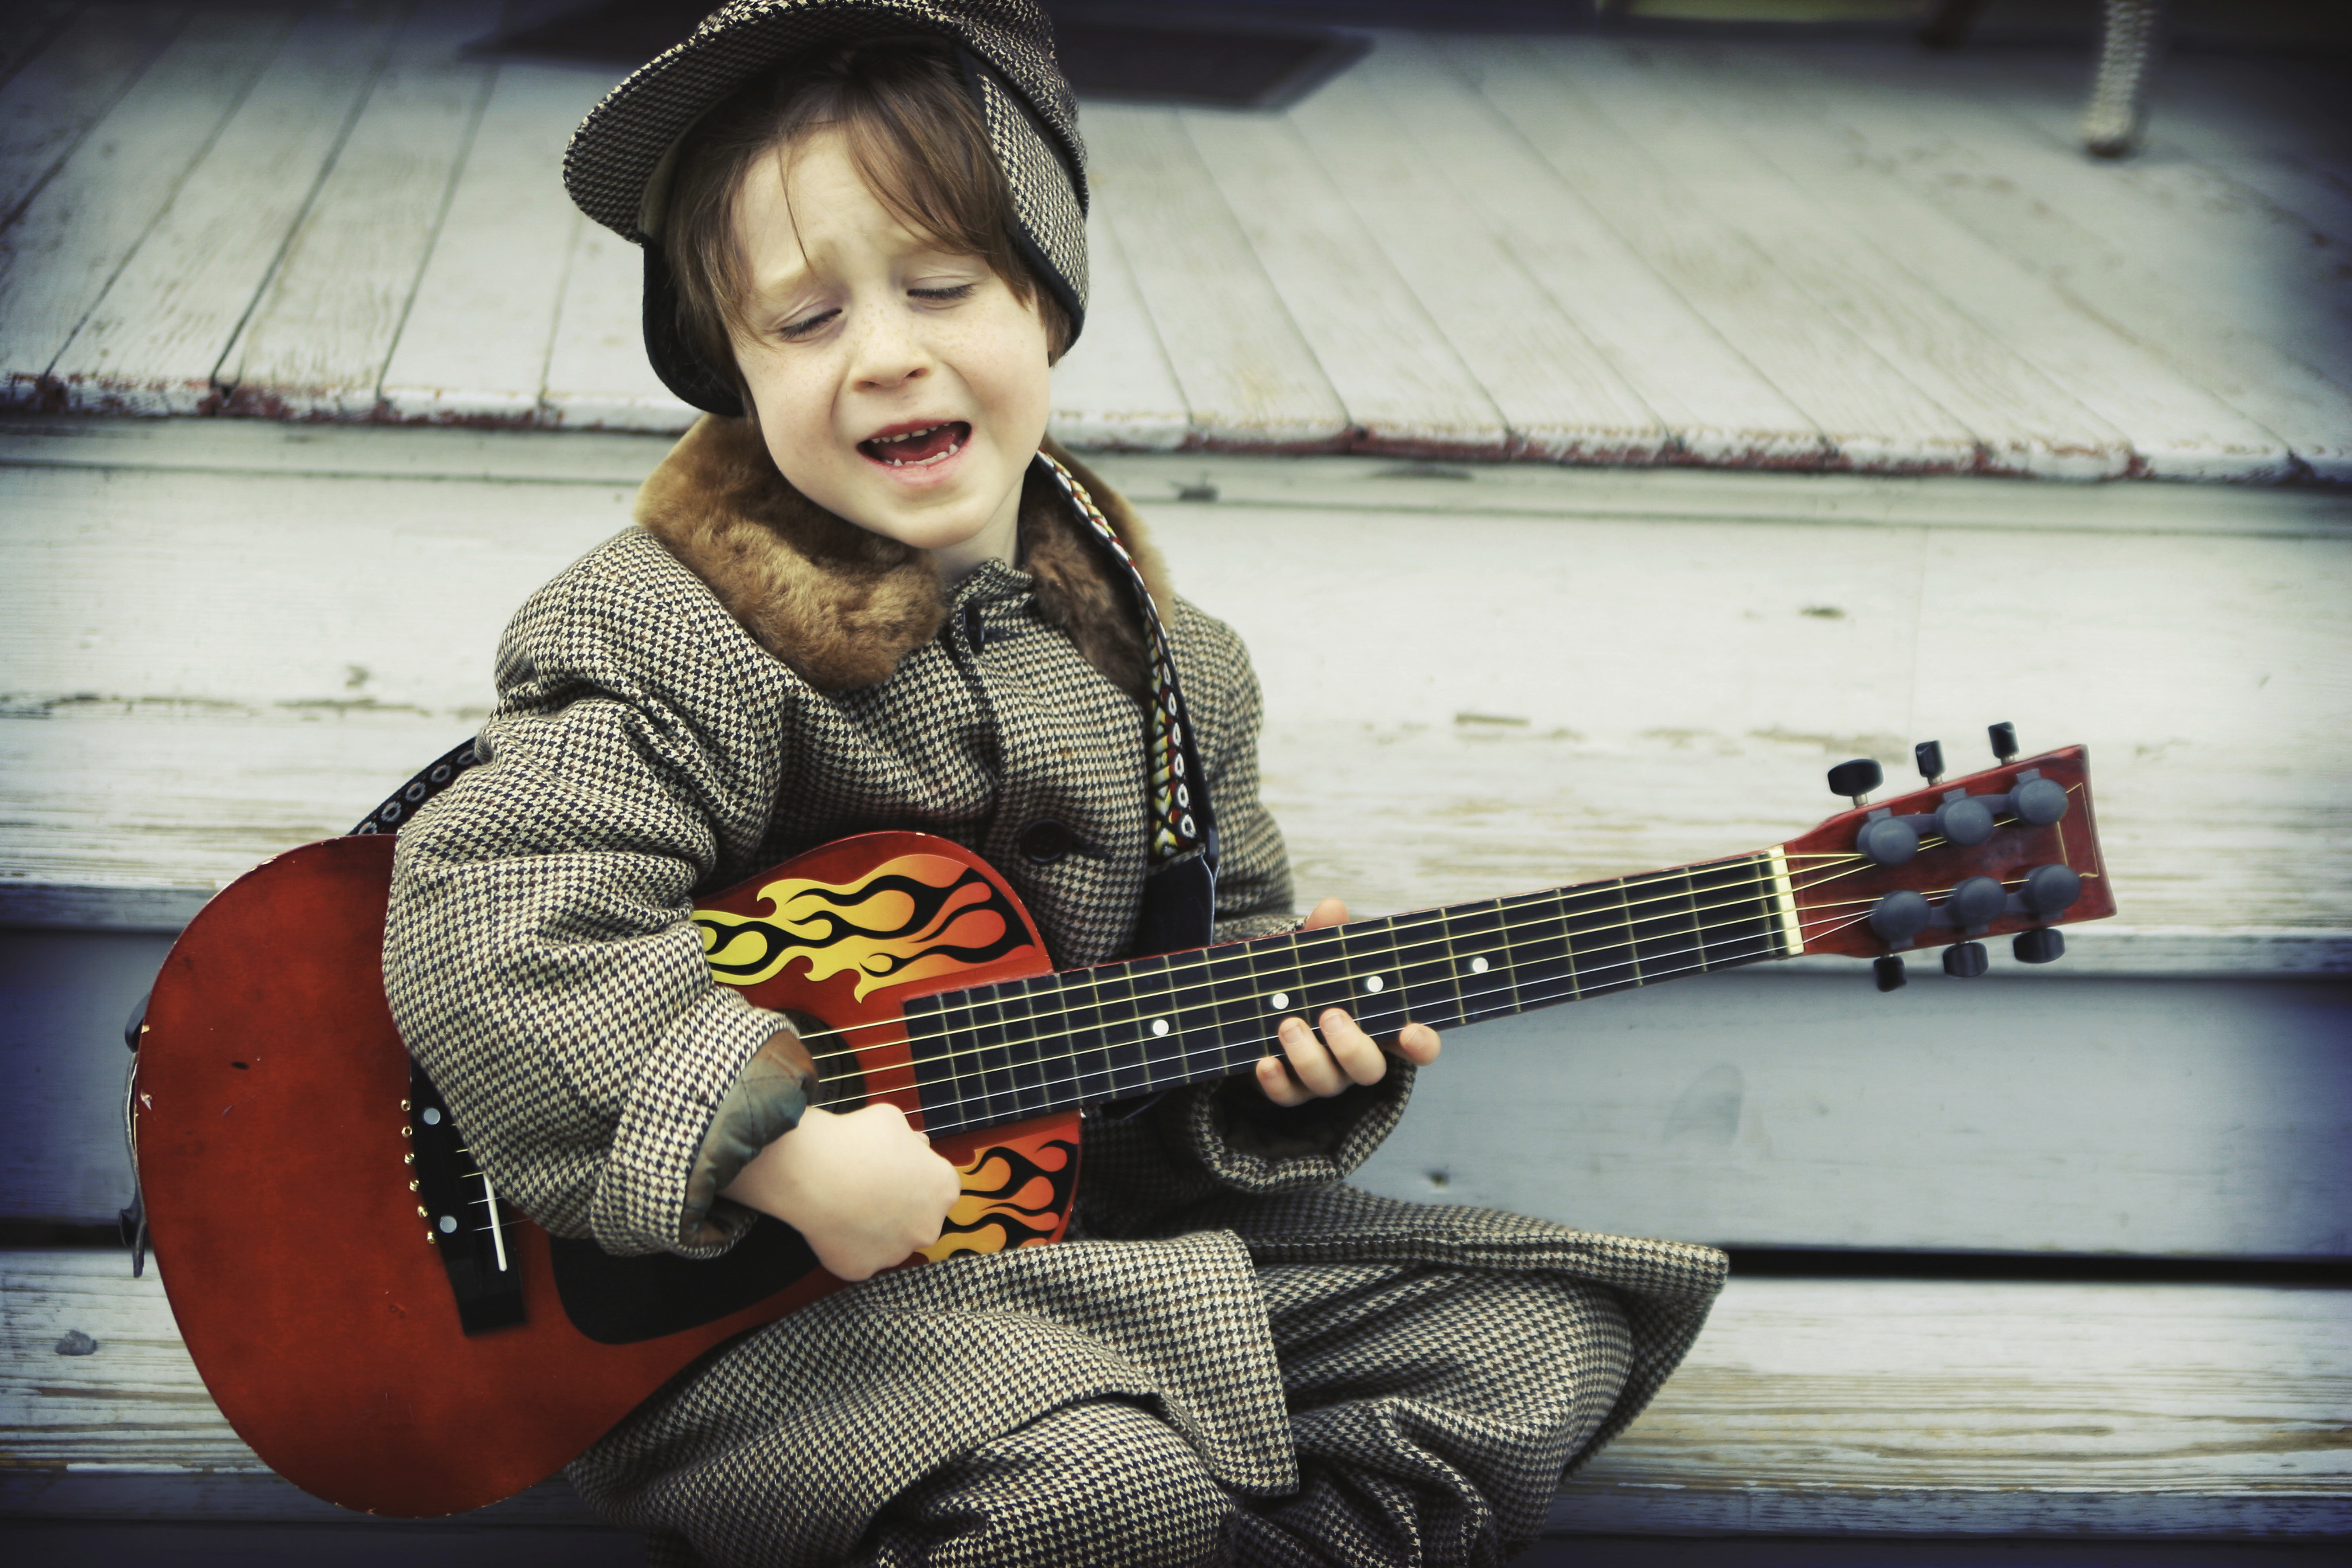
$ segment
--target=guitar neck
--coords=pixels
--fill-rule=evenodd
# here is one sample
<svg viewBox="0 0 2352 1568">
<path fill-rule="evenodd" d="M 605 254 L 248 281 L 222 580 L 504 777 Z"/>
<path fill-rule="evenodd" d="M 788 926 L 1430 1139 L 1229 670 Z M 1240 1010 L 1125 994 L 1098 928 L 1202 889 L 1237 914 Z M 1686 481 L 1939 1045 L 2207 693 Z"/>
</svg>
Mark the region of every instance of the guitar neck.
<svg viewBox="0 0 2352 1568">
<path fill-rule="evenodd" d="M 1343 1005 L 1374 1037 L 1391 1036 L 1409 1020 L 1442 1029 L 1800 952 L 1802 943 L 1786 859 L 1779 849 L 1730 859 L 1070 971 L 911 1000 L 905 1011 L 928 1134 L 933 1137 L 1236 1075 L 1273 1050 L 1279 1020 Z"/>
</svg>

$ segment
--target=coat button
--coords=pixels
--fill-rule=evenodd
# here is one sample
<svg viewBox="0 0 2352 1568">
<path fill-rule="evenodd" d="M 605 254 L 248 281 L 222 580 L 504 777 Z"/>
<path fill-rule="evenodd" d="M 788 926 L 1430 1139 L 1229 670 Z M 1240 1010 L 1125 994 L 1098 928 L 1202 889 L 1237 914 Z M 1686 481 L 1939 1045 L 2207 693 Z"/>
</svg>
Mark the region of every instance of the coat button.
<svg viewBox="0 0 2352 1568">
<path fill-rule="evenodd" d="M 1063 858 L 1073 846 L 1074 837 L 1068 828 L 1057 822 L 1041 821 L 1025 830 L 1020 837 L 1019 847 L 1027 859 L 1039 864 L 1052 864 Z"/>
</svg>

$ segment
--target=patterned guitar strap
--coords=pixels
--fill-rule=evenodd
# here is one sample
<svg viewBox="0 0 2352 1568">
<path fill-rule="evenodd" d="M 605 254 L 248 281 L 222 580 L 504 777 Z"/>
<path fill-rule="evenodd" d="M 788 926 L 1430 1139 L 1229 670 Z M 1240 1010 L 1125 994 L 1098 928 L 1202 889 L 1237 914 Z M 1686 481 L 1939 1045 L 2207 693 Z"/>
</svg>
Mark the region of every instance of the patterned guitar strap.
<svg viewBox="0 0 2352 1568">
<path fill-rule="evenodd" d="M 1041 452 L 1037 459 L 1052 473 L 1087 523 L 1092 535 L 1116 561 L 1133 589 L 1149 647 L 1150 700 L 1146 721 L 1147 768 L 1151 816 L 1148 874 L 1133 951 L 1141 955 L 1206 946 L 1213 940 L 1218 842 L 1213 805 L 1181 690 L 1170 644 L 1159 610 L 1132 556 L 1083 485 L 1058 461 Z"/>
</svg>

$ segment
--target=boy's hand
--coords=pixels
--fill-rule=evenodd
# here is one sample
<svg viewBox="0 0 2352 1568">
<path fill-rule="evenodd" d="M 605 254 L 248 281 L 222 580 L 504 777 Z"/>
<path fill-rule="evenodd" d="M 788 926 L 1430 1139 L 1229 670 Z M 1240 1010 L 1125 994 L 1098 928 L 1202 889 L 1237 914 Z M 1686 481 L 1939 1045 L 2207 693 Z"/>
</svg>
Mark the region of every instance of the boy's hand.
<svg viewBox="0 0 2352 1568">
<path fill-rule="evenodd" d="M 796 1128 L 773 1141 L 744 1167 L 723 1194 L 792 1225 L 807 1241 L 824 1268 L 844 1280 L 861 1280 L 937 1241 L 945 1217 L 961 1194 L 960 1175 L 908 1122 L 898 1107 L 879 1101 L 842 1115 L 810 1107 Z"/>
<path fill-rule="evenodd" d="M 1285 1107 L 1300 1105 L 1314 1098 L 1337 1096 L 1351 1084 L 1377 1083 L 1386 1073 L 1386 1058 L 1381 1047 L 1358 1026 L 1343 1008 L 1327 1008 L 1317 1021 L 1323 1032 L 1320 1041 L 1303 1017 L 1285 1017 L 1277 1028 L 1283 1055 L 1262 1058 L 1255 1069 L 1257 1083 L 1271 1100 Z M 1393 1044 L 1397 1053 L 1419 1065 L 1429 1065 L 1438 1055 L 1442 1045 L 1435 1031 L 1421 1024 L 1407 1024 Z M 1305 921 L 1303 929 L 1315 930 L 1344 923 L 1348 918 L 1345 904 L 1334 898 L 1321 900 Z"/>
</svg>

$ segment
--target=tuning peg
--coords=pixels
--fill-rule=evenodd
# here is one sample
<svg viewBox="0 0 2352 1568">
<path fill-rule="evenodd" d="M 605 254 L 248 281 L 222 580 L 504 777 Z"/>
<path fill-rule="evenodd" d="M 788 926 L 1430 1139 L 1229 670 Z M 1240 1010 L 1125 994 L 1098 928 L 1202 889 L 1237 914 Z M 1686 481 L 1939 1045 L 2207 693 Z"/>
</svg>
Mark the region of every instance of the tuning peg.
<svg viewBox="0 0 2352 1568">
<path fill-rule="evenodd" d="M 1874 863 L 1883 867 L 1893 867 L 1906 863 L 1916 854 L 1919 845 L 1917 831 L 1906 821 L 1891 816 L 1874 816 L 1859 830 L 1856 841 L 1857 850 Z"/>
<path fill-rule="evenodd" d="M 2044 927 L 2033 929 L 2019 933 L 2012 944 L 2013 954 L 2021 963 L 2036 964 L 2053 962 L 2063 955 L 2064 949 L 2063 934 L 2057 930 Z"/>
<path fill-rule="evenodd" d="M 1951 945 L 1945 949 L 1942 962 L 1945 973 L 1955 978 L 1975 978 L 1985 973 L 1989 965 L 1989 957 L 1982 942 L 1967 942 Z"/>
<path fill-rule="evenodd" d="M 1902 988 L 1906 983 L 1906 966 L 1903 959 L 1895 954 L 1878 957 L 1873 963 L 1877 991 L 1886 993 Z"/>
<path fill-rule="evenodd" d="M 1964 879 L 1954 888 L 1946 903 L 1948 915 L 1953 926 L 1963 931 L 1981 930 L 1999 919 L 2007 910 L 2007 894 L 2000 882 L 1990 877 L 1979 876 Z"/>
<path fill-rule="evenodd" d="M 1883 781 L 1883 771 L 1879 763 L 1873 759 L 1860 758 L 1842 763 L 1828 771 L 1828 784 L 1832 793 L 1849 797 L 1856 807 L 1864 805 L 1868 794 L 1879 787 Z"/>
<path fill-rule="evenodd" d="M 2035 826 L 2047 826 L 2059 820 L 2067 813 L 2068 802 L 2065 788 L 2053 780 L 2036 775 L 2021 781 L 2011 796 L 2011 809 L 2021 821 Z M 2038 770 L 2025 770 L 2030 773 L 2038 774 Z"/>
<path fill-rule="evenodd" d="M 1932 910 L 1923 896 L 1911 889 L 1899 889 L 1881 897 L 1869 917 L 1868 923 L 1880 937 L 1893 946 L 1905 946 L 1932 921 Z"/>
<path fill-rule="evenodd" d="M 1928 741 L 1917 743 L 1915 747 L 1915 760 L 1918 772 L 1926 782 L 1931 785 L 1940 783 L 1945 768 L 1939 742 Z"/>
<path fill-rule="evenodd" d="M 2081 876 L 2063 864 L 2050 864 L 2034 868 L 2025 874 L 2021 890 L 2021 900 L 2028 912 L 2045 919 L 2059 915 L 2079 897 L 2082 886 Z"/>
<path fill-rule="evenodd" d="M 1985 842 L 1992 836 L 1995 825 L 1993 811 L 1982 797 L 1963 796 L 1944 802 L 1934 813 L 1935 823 L 1938 832 L 1952 845 L 1970 847 Z"/>
<path fill-rule="evenodd" d="M 2013 761 L 2019 753 L 2019 746 L 2013 724 L 2005 721 L 1989 726 L 1989 736 L 1993 752 L 1998 762 L 2004 763 Z"/>
</svg>

